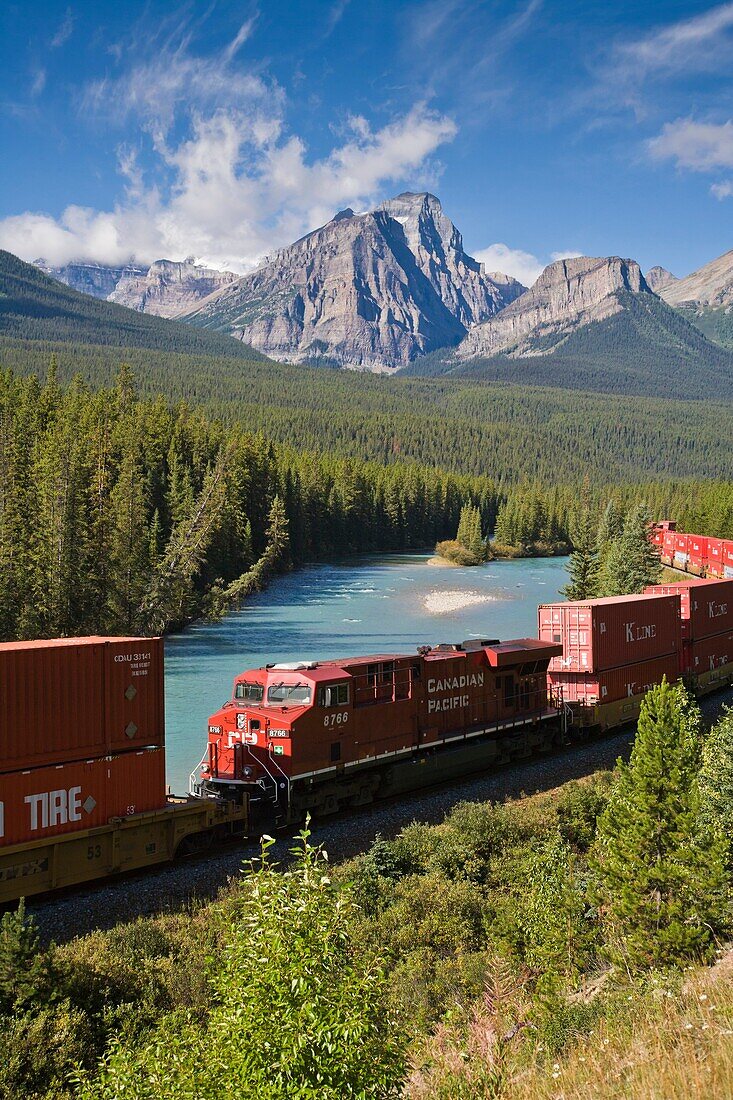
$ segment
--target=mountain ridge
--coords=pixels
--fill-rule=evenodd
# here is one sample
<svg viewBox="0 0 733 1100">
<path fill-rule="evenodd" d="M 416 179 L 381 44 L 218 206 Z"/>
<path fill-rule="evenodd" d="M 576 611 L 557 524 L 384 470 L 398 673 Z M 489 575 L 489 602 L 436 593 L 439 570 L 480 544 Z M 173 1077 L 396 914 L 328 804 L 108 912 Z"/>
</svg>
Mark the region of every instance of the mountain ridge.
<svg viewBox="0 0 733 1100">
<path fill-rule="evenodd" d="M 464 250 L 460 232 L 444 214 L 439 200 L 429 193 L 406 192 L 361 215 L 348 210 L 272 256 L 264 264 L 220 293 L 216 292 L 183 317 L 191 323 L 232 333 L 277 359 L 305 362 L 324 357 L 341 366 L 390 371 L 433 349 L 457 345 L 471 325 L 495 313 L 525 290 L 522 284 L 508 276 L 493 278 Z"/>
<path fill-rule="evenodd" d="M 266 358 L 239 342 L 215 333 L 203 332 L 181 322 L 134 311 L 123 306 L 75 290 L 47 275 L 34 265 L 26 263 L 11 253 L 0 250 L 0 336 L 13 340 L 82 343 L 123 348 L 146 348 L 152 350 L 178 351 L 186 354 L 260 360 Z"/>
</svg>

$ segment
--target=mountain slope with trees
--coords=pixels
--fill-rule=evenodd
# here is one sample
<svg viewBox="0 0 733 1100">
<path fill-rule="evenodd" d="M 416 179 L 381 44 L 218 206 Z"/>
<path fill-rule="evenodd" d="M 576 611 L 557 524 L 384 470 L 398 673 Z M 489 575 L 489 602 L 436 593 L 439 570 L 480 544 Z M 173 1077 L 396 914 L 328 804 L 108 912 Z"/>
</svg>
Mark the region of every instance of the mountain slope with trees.
<svg viewBox="0 0 733 1100">
<path fill-rule="evenodd" d="M 10 253 L 0 250 L 0 336 L 11 340 L 68 342 L 76 344 L 106 345 L 122 348 L 138 348 L 195 355 L 205 355 L 246 360 L 262 360 L 264 356 L 230 338 L 197 330 L 181 323 L 143 314 L 72 289 L 46 275 L 33 265 L 25 263 Z"/>
<path fill-rule="evenodd" d="M 614 294 L 622 308 L 610 316 L 576 329 L 568 335 L 534 339 L 532 355 L 480 357 L 461 363 L 445 355 L 419 361 L 400 373 L 428 376 L 447 373 L 460 379 L 478 379 L 611 393 L 633 393 L 674 398 L 698 399 L 709 395 L 717 399 L 733 399 L 733 353 L 708 339 L 680 312 L 671 308 L 649 292 L 643 295 L 621 290 Z"/>
</svg>

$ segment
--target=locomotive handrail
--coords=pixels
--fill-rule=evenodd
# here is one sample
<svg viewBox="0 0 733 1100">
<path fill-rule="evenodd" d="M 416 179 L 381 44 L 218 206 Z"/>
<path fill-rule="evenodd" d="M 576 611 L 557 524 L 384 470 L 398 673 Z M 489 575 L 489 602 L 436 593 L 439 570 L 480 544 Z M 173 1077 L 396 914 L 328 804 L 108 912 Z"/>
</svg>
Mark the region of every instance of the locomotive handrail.
<svg viewBox="0 0 733 1100">
<path fill-rule="evenodd" d="M 207 761 L 208 753 L 204 753 L 197 767 L 190 773 L 189 780 L 189 792 L 192 796 L 200 798 L 206 797 L 205 788 L 200 779 L 200 773 L 203 766 Z"/>
<path fill-rule="evenodd" d="M 266 772 L 273 784 L 274 792 L 273 802 L 277 803 L 278 799 L 279 784 L 277 778 L 272 773 L 265 763 L 263 759 L 254 755 L 251 746 L 247 745 L 247 750 L 254 763 L 260 765 Z M 271 752 L 268 752 L 268 757 L 270 761 L 277 769 L 286 781 L 287 799 L 288 807 L 290 804 L 290 779 L 283 770 L 275 762 Z"/>
</svg>

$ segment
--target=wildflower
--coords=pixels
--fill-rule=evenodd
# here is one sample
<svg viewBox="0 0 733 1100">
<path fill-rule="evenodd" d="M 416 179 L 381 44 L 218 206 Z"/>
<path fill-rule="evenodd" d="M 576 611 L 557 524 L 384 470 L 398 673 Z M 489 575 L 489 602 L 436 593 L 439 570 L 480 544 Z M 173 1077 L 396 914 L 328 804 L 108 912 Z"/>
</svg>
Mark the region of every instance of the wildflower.
<svg viewBox="0 0 733 1100">
<path fill-rule="evenodd" d="M 707 995 L 703 993 L 699 996 L 699 1000 L 702 1001 L 706 1001 L 707 999 Z"/>
<path fill-rule="evenodd" d="M 560 1074 L 557 1072 L 553 1072 L 552 1074 L 552 1078 L 555 1079 L 559 1078 Z"/>
<path fill-rule="evenodd" d="M 689 1022 L 688 1021 L 685 1025 L 685 1028 L 688 1030 L 693 1028 L 693 1024 Z"/>
</svg>

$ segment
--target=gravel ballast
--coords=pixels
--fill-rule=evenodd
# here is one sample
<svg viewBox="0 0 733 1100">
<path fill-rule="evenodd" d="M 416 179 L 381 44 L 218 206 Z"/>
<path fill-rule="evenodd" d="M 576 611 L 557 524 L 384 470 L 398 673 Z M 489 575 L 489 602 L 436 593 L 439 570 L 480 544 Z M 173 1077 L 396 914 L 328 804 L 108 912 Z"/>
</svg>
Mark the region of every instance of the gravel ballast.
<svg viewBox="0 0 733 1100">
<path fill-rule="evenodd" d="M 503 801 L 547 790 L 602 769 L 612 768 L 619 756 L 627 759 L 634 736 L 633 728 L 613 736 L 582 744 L 522 763 L 514 763 L 482 775 L 433 788 L 407 798 L 385 801 L 312 824 L 311 843 L 323 844 L 334 864 L 368 849 L 378 834 L 389 839 L 413 821 L 437 825 L 459 801 Z M 258 855 L 259 844 L 243 840 L 194 859 L 185 859 L 142 873 L 136 873 L 40 901 L 29 900 L 27 910 L 36 919 L 43 940 L 60 942 L 142 916 L 166 912 L 176 912 L 212 898 L 233 877 L 240 874 L 242 862 Z M 714 721 L 724 705 L 733 703 L 733 689 L 701 701 L 705 720 Z M 275 859 L 286 859 L 295 829 L 281 835 L 272 851 Z"/>
</svg>

